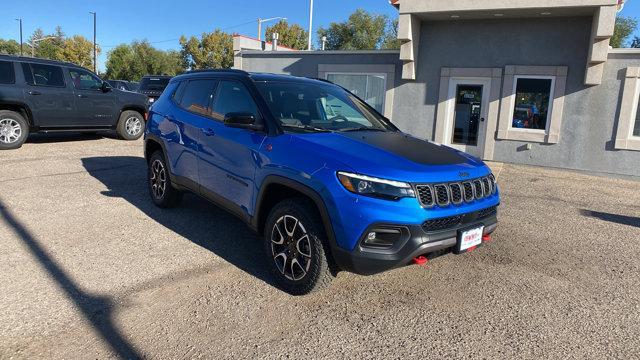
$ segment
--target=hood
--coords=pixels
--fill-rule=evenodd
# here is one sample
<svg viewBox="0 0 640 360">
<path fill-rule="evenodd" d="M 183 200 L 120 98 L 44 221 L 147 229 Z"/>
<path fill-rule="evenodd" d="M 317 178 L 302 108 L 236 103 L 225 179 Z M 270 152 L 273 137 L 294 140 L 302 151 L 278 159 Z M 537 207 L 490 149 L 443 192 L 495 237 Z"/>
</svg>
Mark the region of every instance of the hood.
<svg viewBox="0 0 640 360">
<path fill-rule="evenodd" d="M 305 149 L 311 149 L 319 156 L 324 156 L 326 160 L 336 162 L 338 167 L 342 165 L 344 169 L 335 169 L 399 181 L 419 182 L 459 181 L 486 175 L 489 171 L 488 167 L 480 160 L 464 153 L 446 146 L 423 140 L 398 132 L 358 131 L 360 132 L 296 134 L 292 135 Z"/>
<path fill-rule="evenodd" d="M 116 92 L 119 99 L 124 102 L 133 104 L 146 106 L 147 104 L 147 96 L 134 92 L 121 90 L 117 89 L 112 90 Z"/>
</svg>

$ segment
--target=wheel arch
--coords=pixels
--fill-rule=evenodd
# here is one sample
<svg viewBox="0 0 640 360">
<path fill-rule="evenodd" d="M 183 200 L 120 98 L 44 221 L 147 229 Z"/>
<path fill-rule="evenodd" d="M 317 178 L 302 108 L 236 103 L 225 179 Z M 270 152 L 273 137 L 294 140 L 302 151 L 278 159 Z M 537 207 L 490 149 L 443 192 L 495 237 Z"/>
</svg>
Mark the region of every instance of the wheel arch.
<svg viewBox="0 0 640 360">
<path fill-rule="evenodd" d="M 322 197 L 313 189 L 297 181 L 277 175 L 269 175 L 264 180 L 257 197 L 255 215 L 252 219 L 251 226 L 260 234 L 264 233 L 266 220 L 271 210 L 276 204 L 285 199 L 290 198 L 304 197 L 310 200 L 314 204 L 325 230 L 331 250 L 337 246 L 334 230 L 328 210 Z"/>
<path fill-rule="evenodd" d="M 15 102 L 8 103 L 0 103 L 0 110 L 7 110 L 16 112 L 22 115 L 31 127 L 35 127 L 34 118 L 33 120 L 33 115 L 30 108 L 27 104 Z"/>
</svg>

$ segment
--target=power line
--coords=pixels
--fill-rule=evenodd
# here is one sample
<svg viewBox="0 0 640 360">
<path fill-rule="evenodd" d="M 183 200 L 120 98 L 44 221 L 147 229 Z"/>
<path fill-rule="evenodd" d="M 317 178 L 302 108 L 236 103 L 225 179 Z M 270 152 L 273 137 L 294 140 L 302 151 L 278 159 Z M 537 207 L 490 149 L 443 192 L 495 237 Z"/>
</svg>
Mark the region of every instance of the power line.
<svg viewBox="0 0 640 360">
<path fill-rule="evenodd" d="M 239 27 L 246 25 L 255 23 L 256 20 L 253 20 L 249 21 L 234 25 L 220 29 L 220 30 L 224 31 Z M 176 38 L 172 39 L 162 40 L 158 41 L 148 42 L 150 44 L 155 44 L 164 43 L 168 42 L 179 41 L 179 38 Z M 109 45 L 101 46 L 102 49 L 113 48 L 123 44 L 116 44 L 114 45 Z"/>
</svg>

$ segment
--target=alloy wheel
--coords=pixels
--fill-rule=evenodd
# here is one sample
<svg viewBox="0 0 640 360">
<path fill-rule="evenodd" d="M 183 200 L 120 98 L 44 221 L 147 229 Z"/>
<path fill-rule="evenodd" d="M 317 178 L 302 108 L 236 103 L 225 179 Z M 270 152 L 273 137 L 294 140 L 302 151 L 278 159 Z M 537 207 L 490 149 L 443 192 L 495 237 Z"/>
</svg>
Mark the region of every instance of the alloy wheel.
<svg viewBox="0 0 640 360">
<path fill-rule="evenodd" d="M 290 280 L 298 281 L 304 278 L 308 272 L 311 264 L 311 241 L 310 237 L 302 223 L 296 217 L 289 215 L 284 215 L 277 220 L 272 230 L 271 237 L 271 246 L 273 259 L 280 273 Z"/>
<path fill-rule="evenodd" d="M 151 165 L 151 170 L 150 179 L 151 189 L 153 194 L 156 199 L 162 199 L 165 193 L 166 187 L 166 173 L 164 165 L 161 160 L 155 159 Z"/>
<path fill-rule="evenodd" d="M 142 129 L 142 124 L 141 120 L 137 117 L 133 116 L 131 116 L 126 119 L 125 124 L 125 129 L 127 133 L 131 136 L 137 136 L 140 132 Z"/>
<path fill-rule="evenodd" d="M 22 134 L 22 128 L 20 124 L 14 119 L 10 118 L 0 119 L 0 142 L 8 144 L 14 143 L 19 139 Z"/>
</svg>

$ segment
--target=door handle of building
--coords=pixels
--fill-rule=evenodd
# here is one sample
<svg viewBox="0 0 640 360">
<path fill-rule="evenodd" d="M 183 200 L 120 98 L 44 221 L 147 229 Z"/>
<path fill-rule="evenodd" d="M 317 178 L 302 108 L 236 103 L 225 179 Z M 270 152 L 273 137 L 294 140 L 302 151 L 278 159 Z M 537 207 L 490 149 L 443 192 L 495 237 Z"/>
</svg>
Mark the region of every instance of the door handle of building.
<svg viewBox="0 0 640 360">
<path fill-rule="evenodd" d="M 214 136 L 215 134 L 214 130 L 210 128 L 204 128 L 206 129 L 202 129 L 203 134 L 207 136 Z"/>
<path fill-rule="evenodd" d="M 27 92 L 31 95 L 41 95 L 41 93 L 37 91 L 33 91 L 34 90 Z"/>
<path fill-rule="evenodd" d="M 484 122 L 485 120 L 484 116 L 483 118 L 482 116 L 480 119 L 481 122 Z"/>
</svg>

